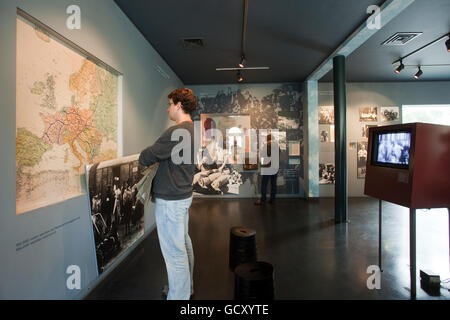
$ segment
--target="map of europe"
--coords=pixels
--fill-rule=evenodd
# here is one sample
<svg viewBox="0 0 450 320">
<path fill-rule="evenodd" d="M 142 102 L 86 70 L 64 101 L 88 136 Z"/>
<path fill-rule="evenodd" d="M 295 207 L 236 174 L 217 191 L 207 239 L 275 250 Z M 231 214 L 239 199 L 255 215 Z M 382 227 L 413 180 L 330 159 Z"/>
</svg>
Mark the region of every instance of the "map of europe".
<svg viewBox="0 0 450 320">
<path fill-rule="evenodd" d="M 93 62 L 56 38 L 22 18 L 17 17 L 16 132 L 16 213 L 20 214 L 77 196 L 85 192 L 83 185 L 85 165 L 116 158 L 118 154 L 118 76 Z"/>
</svg>

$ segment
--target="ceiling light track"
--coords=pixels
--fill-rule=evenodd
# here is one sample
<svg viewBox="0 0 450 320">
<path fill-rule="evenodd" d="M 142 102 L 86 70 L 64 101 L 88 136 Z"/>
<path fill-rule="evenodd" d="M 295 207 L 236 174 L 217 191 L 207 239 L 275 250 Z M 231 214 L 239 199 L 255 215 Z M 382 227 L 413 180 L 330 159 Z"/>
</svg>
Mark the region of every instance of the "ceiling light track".
<svg viewBox="0 0 450 320">
<path fill-rule="evenodd" d="M 396 63 L 400 62 L 410 56 L 432 45 L 433 45 L 446 37 L 450 37 L 450 33 L 448 33 L 427 44 L 400 58 L 394 61 L 392 64 L 396 64 Z M 447 51 L 449 52 L 450 38 L 446 43 L 447 47 Z"/>
<path fill-rule="evenodd" d="M 242 36 L 241 53 L 239 63 L 237 63 L 237 67 L 217 67 L 215 71 L 238 71 L 237 76 L 237 80 L 239 83 L 243 81 L 243 70 L 267 70 L 270 68 L 265 66 L 263 67 L 246 67 L 247 62 L 245 53 L 246 51 L 246 35 L 247 27 L 248 5 L 248 0 L 244 0 L 243 21 L 242 32 Z"/>
<path fill-rule="evenodd" d="M 426 65 L 420 65 L 420 67 L 446 67 L 450 67 L 450 64 L 430 64 Z M 419 66 L 417 65 L 404 65 L 405 68 L 416 68 Z"/>
<path fill-rule="evenodd" d="M 248 7 L 248 0 L 244 0 L 244 6 L 243 23 L 242 36 L 241 55 L 241 60 L 244 59 L 245 59 L 246 45 L 246 35 L 247 25 Z"/>
<path fill-rule="evenodd" d="M 420 65 L 403 65 L 402 61 L 400 65 L 395 71 L 396 73 L 400 73 L 403 69 L 410 68 L 418 68 L 418 71 L 414 76 L 415 79 L 419 79 L 423 74 L 423 72 L 422 68 L 437 67 L 441 67 L 439 68 L 446 67 L 450 67 L 450 64 L 438 64 Z"/>
<path fill-rule="evenodd" d="M 242 67 L 244 68 L 238 67 L 225 67 L 223 68 L 216 68 L 216 71 L 228 71 L 245 70 L 267 70 L 271 68 L 267 67 Z"/>
</svg>

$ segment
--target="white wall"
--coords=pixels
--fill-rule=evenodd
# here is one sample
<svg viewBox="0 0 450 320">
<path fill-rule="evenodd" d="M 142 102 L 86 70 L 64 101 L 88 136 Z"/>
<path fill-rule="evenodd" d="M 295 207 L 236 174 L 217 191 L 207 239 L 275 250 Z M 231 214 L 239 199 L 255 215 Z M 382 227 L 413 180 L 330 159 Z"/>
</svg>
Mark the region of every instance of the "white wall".
<svg viewBox="0 0 450 320">
<path fill-rule="evenodd" d="M 378 119 L 380 116 L 380 107 L 389 106 L 396 106 L 420 104 L 450 104 L 450 82 L 426 82 L 420 81 L 408 82 L 370 83 L 347 83 L 346 87 L 347 91 L 347 133 L 348 188 L 348 195 L 351 197 L 357 197 L 364 196 L 364 179 L 357 179 L 356 162 L 356 149 L 349 151 L 348 143 L 368 140 L 362 138 L 362 124 L 372 124 L 368 122 L 359 122 L 359 107 L 378 107 Z M 333 83 L 319 83 L 319 106 L 333 105 Z M 334 144 L 331 143 L 327 144 L 320 143 L 320 162 L 334 162 Z M 334 196 L 334 184 L 332 185 L 320 185 L 319 197 L 325 197 Z M 373 124 L 386 125 L 390 123 L 383 123 L 379 120 Z M 400 120 L 401 118 L 401 107 L 400 109 Z M 401 122 L 392 122 L 392 124 L 397 123 Z"/>
<path fill-rule="evenodd" d="M 16 50 L 16 6 L 25 11 L 117 70 L 123 74 L 123 155 L 135 154 L 153 142 L 167 126 L 168 120 L 166 110 L 167 94 L 172 90 L 183 85 L 179 79 L 112 0 L 84 0 L 80 1 L 66 0 L 9 0 L 0 2 L 0 39 L 1 43 L 0 78 L 1 115 L 0 120 L 1 161 L 0 224 L 0 299 L 67 299 L 80 298 L 100 280 L 96 276 L 95 255 L 87 196 L 83 195 L 63 202 L 16 216 L 15 205 L 15 104 Z M 75 3 L 81 7 L 81 30 L 70 30 L 66 28 L 66 7 Z M 81 269 L 81 290 L 67 290 L 65 269 L 70 265 L 78 265 Z M 60 226 L 69 221 L 73 221 L 59 228 L 49 237 L 16 252 L 16 243 Z M 148 209 L 145 216 L 146 235 L 154 228 L 154 218 Z M 154 68 L 158 64 L 171 79 L 163 78 Z M 107 276 L 106 271 L 101 277 Z"/>
</svg>

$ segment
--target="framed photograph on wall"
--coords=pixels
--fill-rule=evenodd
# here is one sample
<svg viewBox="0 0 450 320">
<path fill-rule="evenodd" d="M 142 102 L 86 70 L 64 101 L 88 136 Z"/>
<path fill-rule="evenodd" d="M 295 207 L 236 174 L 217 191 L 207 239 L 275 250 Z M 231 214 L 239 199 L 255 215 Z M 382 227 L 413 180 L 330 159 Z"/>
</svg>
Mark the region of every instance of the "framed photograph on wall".
<svg viewBox="0 0 450 320">
<path fill-rule="evenodd" d="M 319 115 L 318 113 L 319 120 L 319 124 L 334 124 L 334 106 L 319 106 L 319 111 L 318 109 Z"/>
<path fill-rule="evenodd" d="M 362 137 L 368 139 L 369 135 L 369 128 L 378 126 L 376 125 L 369 125 L 366 124 L 362 125 Z"/>
<path fill-rule="evenodd" d="M 399 121 L 399 107 L 394 106 L 392 107 L 381 107 L 380 112 L 381 118 L 381 122 Z"/>
<path fill-rule="evenodd" d="M 300 156 L 300 143 L 295 141 L 289 141 L 288 146 L 289 144 L 289 156 Z"/>
<path fill-rule="evenodd" d="M 360 107 L 359 110 L 360 122 L 376 122 L 377 120 L 377 107 Z"/>
<path fill-rule="evenodd" d="M 319 130 L 320 132 L 319 137 L 319 141 L 322 142 L 330 142 L 330 133 L 329 126 L 320 126 Z"/>
<path fill-rule="evenodd" d="M 364 179 L 366 174 L 367 151 L 368 142 L 366 141 L 360 141 L 358 142 L 357 143 L 357 178 L 360 179 Z"/>
<path fill-rule="evenodd" d="M 324 164 L 322 163 L 320 164 L 319 165 L 319 184 L 334 184 L 335 182 L 335 165 L 332 163 L 328 163 Z"/>
</svg>

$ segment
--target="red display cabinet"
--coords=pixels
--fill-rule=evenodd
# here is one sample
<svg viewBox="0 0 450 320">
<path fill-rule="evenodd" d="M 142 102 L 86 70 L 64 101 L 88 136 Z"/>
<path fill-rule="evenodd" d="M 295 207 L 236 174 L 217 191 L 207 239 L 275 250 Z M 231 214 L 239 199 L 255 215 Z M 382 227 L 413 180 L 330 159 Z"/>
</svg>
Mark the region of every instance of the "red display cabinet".
<svg viewBox="0 0 450 320">
<path fill-rule="evenodd" d="M 409 123 L 369 128 L 369 136 L 365 186 L 364 193 L 372 197 L 414 209 L 425 208 L 441 208 L 450 207 L 450 126 L 419 123 Z"/>
<path fill-rule="evenodd" d="M 419 123 L 403 124 L 369 128 L 369 137 L 366 170 L 365 188 L 364 193 L 379 200 L 379 266 L 382 270 L 382 200 L 410 208 L 409 226 L 410 230 L 410 292 L 412 298 L 416 296 L 416 209 L 431 208 L 449 208 L 449 235 L 450 233 L 450 126 Z M 449 258 L 450 256 L 450 236 L 449 238 Z"/>
</svg>

